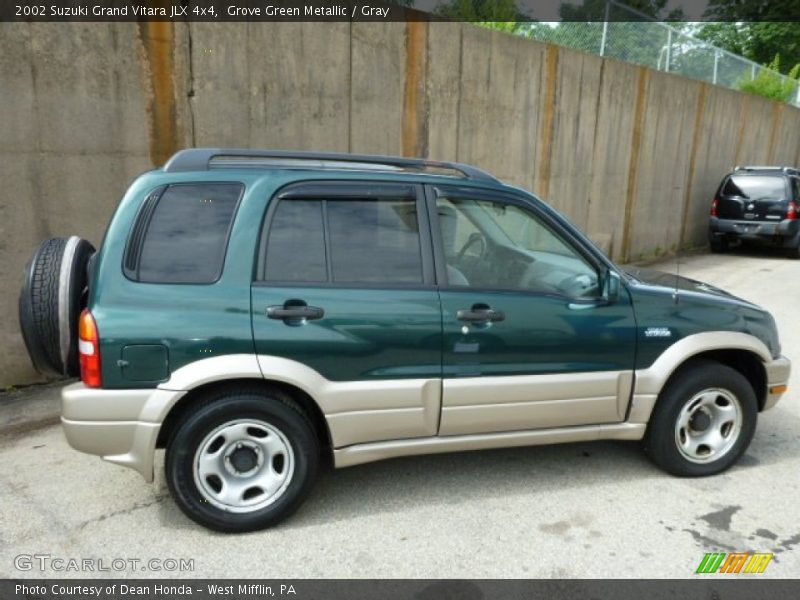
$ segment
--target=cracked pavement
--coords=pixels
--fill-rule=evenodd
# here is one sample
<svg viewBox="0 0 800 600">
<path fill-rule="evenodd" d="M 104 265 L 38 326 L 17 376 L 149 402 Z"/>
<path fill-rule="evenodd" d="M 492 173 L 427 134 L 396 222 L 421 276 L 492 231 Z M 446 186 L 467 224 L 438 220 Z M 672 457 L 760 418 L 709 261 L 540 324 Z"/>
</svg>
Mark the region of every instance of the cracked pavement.
<svg viewBox="0 0 800 600">
<path fill-rule="evenodd" d="M 134 472 L 70 450 L 53 419 L 32 409 L 33 428 L 0 422 L 0 485 L 0 577 L 76 577 L 94 574 L 15 569 L 14 556 L 25 553 L 67 558 L 195 559 L 193 572 L 110 571 L 102 576 L 279 577 L 467 577 L 471 578 L 540 577 L 691 577 L 706 551 L 755 551 L 776 553 L 762 577 L 796 577 L 800 570 L 800 525 L 796 501 L 800 494 L 800 331 L 796 316 L 800 285 L 800 263 L 770 251 L 748 250 L 725 255 L 701 255 L 682 258 L 681 274 L 706 281 L 771 309 L 778 323 L 785 354 L 796 361 L 789 391 L 776 408 L 761 415 L 753 444 L 738 465 L 724 474 L 711 478 L 678 480 L 651 466 L 635 442 L 599 442 L 396 459 L 337 471 L 324 470 L 310 498 L 294 517 L 275 529 L 234 537 L 208 532 L 184 517 L 169 497 L 161 470 L 154 485 L 148 485 Z M 40 395 L 52 408 L 58 389 L 47 387 L 0 398 L 0 404 L 21 403 L 27 395 Z M 674 273 L 674 259 L 654 266 Z"/>
</svg>

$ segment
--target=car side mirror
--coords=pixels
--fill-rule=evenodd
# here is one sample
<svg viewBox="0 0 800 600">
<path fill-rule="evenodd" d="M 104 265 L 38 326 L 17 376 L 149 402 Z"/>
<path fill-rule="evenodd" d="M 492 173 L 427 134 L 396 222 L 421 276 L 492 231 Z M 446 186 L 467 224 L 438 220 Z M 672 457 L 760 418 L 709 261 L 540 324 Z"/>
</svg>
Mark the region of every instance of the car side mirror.
<svg viewBox="0 0 800 600">
<path fill-rule="evenodd" d="M 615 270 L 608 269 L 606 272 L 603 283 L 603 298 L 609 303 L 614 303 L 618 301 L 620 293 L 621 281 L 619 274 Z"/>
</svg>

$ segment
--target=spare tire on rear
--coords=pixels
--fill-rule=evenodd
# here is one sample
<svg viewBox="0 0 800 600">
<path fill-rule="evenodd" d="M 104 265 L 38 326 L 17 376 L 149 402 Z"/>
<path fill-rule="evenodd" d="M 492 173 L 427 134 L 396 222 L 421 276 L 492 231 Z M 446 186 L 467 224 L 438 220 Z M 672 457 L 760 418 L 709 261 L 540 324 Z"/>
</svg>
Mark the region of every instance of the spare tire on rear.
<svg viewBox="0 0 800 600">
<path fill-rule="evenodd" d="M 55 238 L 44 241 L 36 250 L 31 261 L 26 267 L 25 278 L 19 300 L 19 319 L 24 341 L 35 368 L 42 374 L 53 377 L 79 376 L 78 341 L 78 323 L 80 312 L 86 306 L 88 277 L 87 264 L 95 250 L 91 243 L 76 236 L 66 238 Z"/>
</svg>

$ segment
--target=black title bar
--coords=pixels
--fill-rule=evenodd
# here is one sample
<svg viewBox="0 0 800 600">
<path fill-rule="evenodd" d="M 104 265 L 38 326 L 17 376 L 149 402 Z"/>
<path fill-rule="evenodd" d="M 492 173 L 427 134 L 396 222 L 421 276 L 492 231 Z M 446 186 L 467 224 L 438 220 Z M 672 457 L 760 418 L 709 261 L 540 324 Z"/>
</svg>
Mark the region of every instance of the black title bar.
<svg viewBox="0 0 800 600">
<path fill-rule="evenodd" d="M 707 600 L 712 597 L 727 600 L 780 600 L 800 597 L 800 580 L 765 580 L 755 576 L 743 576 L 724 580 L 710 574 L 682 580 L 423 580 L 304 580 L 186 579 L 182 580 L 152 579 L 131 580 L 119 579 L 0 580 L 0 598 L 7 600 L 140 600 L 148 599 L 169 600 L 266 600 L 270 599 L 297 600 L 543 600 L 663 600 Z"/>
<path fill-rule="evenodd" d="M 796 0 L 775 0 L 746 4 L 732 0 L 674 0 L 658 14 L 647 15 L 630 8 L 620 0 L 517 0 L 513 3 L 503 0 L 377 0 L 373 1 L 333 0 L 15 0 L 0 0 L 0 21 L 37 22 L 123 22 L 127 21 L 270 22 L 335 22 L 360 21 L 371 22 L 449 20 L 453 21 L 550 22 L 623 22 L 652 20 L 699 21 L 800 21 Z"/>
</svg>

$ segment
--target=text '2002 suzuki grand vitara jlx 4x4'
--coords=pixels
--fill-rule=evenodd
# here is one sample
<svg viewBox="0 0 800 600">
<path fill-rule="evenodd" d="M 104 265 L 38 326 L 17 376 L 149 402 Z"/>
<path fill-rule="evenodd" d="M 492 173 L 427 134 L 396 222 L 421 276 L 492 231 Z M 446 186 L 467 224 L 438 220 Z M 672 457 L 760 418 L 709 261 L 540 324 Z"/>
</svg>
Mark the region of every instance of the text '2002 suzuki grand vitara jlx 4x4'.
<svg viewBox="0 0 800 600">
<path fill-rule="evenodd" d="M 83 377 L 63 390 L 63 426 L 71 446 L 153 477 L 155 449 L 166 448 L 166 477 L 173 497 L 189 517 L 217 531 L 248 531 L 276 523 L 297 508 L 312 486 L 321 452 L 331 452 L 337 468 L 406 455 L 601 439 L 641 440 L 654 463 L 677 476 L 718 474 L 742 456 L 754 433 L 758 412 L 772 407 L 786 388 L 791 365 L 781 354 L 774 320 L 767 311 L 700 282 L 644 271 L 625 272 L 609 260 L 562 216 L 533 196 L 466 165 L 389 157 L 192 148 L 175 154 L 164 167 L 139 176 L 120 203 L 98 253 L 78 237 L 44 241 L 30 264 L 20 302 L 22 328 L 31 356 L 40 370 Z"/>
</svg>

